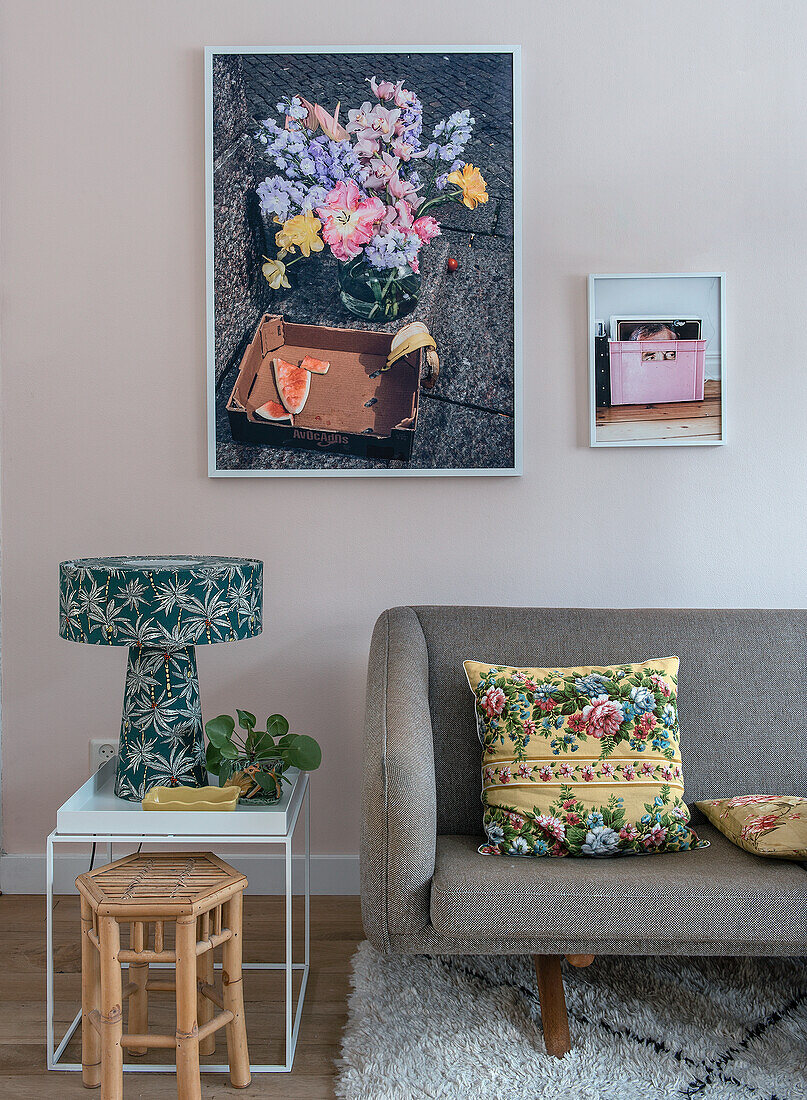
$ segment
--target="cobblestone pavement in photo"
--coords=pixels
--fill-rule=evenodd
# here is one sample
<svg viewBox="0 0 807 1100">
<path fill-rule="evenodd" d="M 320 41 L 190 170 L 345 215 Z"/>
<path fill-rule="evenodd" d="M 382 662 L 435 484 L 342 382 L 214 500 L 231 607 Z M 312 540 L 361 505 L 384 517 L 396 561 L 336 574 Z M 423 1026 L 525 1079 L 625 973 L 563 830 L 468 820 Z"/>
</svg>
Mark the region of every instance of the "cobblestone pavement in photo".
<svg viewBox="0 0 807 1100">
<path fill-rule="evenodd" d="M 400 79 L 422 99 L 426 142 L 436 121 L 467 107 L 477 122 L 463 158 L 480 168 L 488 184 L 489 202 L 470 211 L 460 204 L 447 204 L 434 211 L 444 231 L 435 245 L 420 252 L 424 291 L 417 310 L 407 319 L 424 319 L 436 339 L 441 360 L 440 377 L 433 391 L 421 390 L 419 418 L 412 458 L 407 464 L 233 444 L 224 407 L 235 378 L 235 364 L 221 381 L 217 396 L 217 462 L 219 469 L 419 469 L 508 468 L 514 465 L 513 195 L 512 80 L 509 54 L 424 54 L 242 55 L 242 65 L 247 103 L 253 119 L 277 118 L 276 104 L 283 95 L 298 92 L 332 110 L 340 100 L 343 112 L 371 97 L 366 77 Z M 316 277 L 310 271 L 308 287 L 278 294 L 269 307 L 295 320 L 349 327 L 397 328 L 392 326 L 366 326 L 346 313 L 339 303 L 335 277 L 320 257 L 321 268 Z M 277 170 L 266 159 L 256 182 Z M 453 274 L 444 268 L 447 255 L 457 258 L 458 268 Z"/>
</svg>

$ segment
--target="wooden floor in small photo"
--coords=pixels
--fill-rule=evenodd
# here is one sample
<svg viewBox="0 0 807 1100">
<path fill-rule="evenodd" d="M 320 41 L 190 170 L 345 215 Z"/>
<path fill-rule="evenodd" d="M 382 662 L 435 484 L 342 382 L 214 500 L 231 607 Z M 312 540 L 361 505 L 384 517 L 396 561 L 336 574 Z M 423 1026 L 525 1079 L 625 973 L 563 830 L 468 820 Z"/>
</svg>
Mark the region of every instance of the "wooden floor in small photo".
<svg viewBox="0 0 807 1100">
<path fill-rule="evenodd" d="M 334 1097 L 333 1082 L 347 1010 L 352 957 L 363 936 L 358 896 L 315 896 L 311 898 L 311 965 L 293 1072 L 255 1075 L 248 1090 L 233 1090 L 226 1075 L 202 1074 L 202 1095 L 207 1100 L 241 1096 L 262 1100 L 329 1100 Z M 3 974 L 0 1019 L 0 1096 L 5 1100 L 76 1100 L 100 1094 L 83 1088 L 80 1073 L 47 1072 L 45 1049 L 45 900 L 38 896 L 8 895 L 0 897 L 0 926 L 3 930 Z M 283 978 L 279 972 L 244 971 L 244 988 L 250 1058 L 253 1063 L 281 1062 L 284 1027 Z M 78 897 L 58 897 L 54 907 L 54 939 L 56 966 L 56 1025 L 59 1038 L 80 1005 L 80 929 Z M 244 905 L 244 960 L 281 961 L 283 953 L 283 897 L 246 895 Z M 125 1100 L 177 1100 L 175 1074 L 126 1074 L 124 1078 Z M 171 994 L 153 994 L 149 1008 L 151 1030 L 169 1031 L 174 1004 Z M 302 898 L 294 897 L 295 952 L 302 947 Z M 66 1061 L 80 1061 L 80 1027 L 66 1050 Z M 203 1061 L 226 1062 L 226 1045 L 223 1033 L 217 1039 L 217 1054 Z M 173 1052 L 151 1050 L 148 1061 L 170 1061 Z M 143 1062 L 127 1055 L 125 1061 Z"/>
<path fill-rule="evenodd" d="M 721 382 L 712 380 L 704 384 L 704 400 L 669 403 L 596 407 L 596 441 L 608 443 L 657 440 L 694 440 L 719 442 L 722 435 L 721 396 Z"/>
</svg>

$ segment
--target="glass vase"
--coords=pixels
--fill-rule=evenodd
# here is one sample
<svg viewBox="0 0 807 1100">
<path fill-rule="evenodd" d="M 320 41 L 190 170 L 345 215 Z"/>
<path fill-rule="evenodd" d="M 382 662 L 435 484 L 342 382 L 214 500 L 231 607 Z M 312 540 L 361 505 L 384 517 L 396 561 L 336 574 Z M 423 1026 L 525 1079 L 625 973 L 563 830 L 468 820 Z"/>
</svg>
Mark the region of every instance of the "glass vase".
<svg viewBox="0 0 807 1100">
<path fill-rule="evenodd" d="M 419 300 L 421 289 L 421 277 L 408 266 L 379 271 L 358 257 L 353 260 L 339 264 L 338 275 L 341 301 L 348 311 L 361 319 L 383 324 L 405 316 L 413 311 Z"/>
</svg>

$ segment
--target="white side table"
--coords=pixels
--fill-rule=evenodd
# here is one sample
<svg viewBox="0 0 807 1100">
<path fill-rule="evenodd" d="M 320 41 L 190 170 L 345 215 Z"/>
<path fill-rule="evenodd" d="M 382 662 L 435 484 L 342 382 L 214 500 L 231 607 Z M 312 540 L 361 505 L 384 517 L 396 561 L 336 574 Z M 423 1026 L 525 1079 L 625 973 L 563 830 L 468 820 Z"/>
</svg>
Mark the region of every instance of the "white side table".
<svg viewBox="0 0 807 1100">
<path fill-rule="evenodd" d="M 61 1058 L 81 1019 L 80 1009 L 57 1046 L 54 1031 L 54 980 L 53 907 L 54 861 L 58 844 L 104 844 L 111 863 L 114 843 L 147 845 L 199 844 L 216 852 L 226 845 L 283 846 L 285 850 L 285 962 L 243 962 L 244 970 L 280 970 L 285 972 L 285 1063 L 252 1065 L 252 1073 L 288 1072 L 292 1069 L 309 971 L 310 951 L 310 800 L 308 774 L 291 769 L 280 801 L 270 806 L 237 806 L 233 812 L 189 812 L 143 811 L 140 805 L 114 797 L 115 759 L 109 760 L 58 809 L 56 829 L 47 837 L 46 858 L 47 930 L 47 1069 L 80 1072 L 80 1063 L 62 1063 Z M 304 808 L 305 827 L 304 882 L 304 961 L 294 963 L 292 948 L 292 843 L 300 812 Z M 124 1072 L 153 1073 L 174 1073 L 172 1065 L 124 1064 Z M 293 1000 L 292 977 L 295 970 L 303 973 L 295 1007 Z M 204 1073 L 228 1073 L 227 1065 L 202 1065 Z"/>
</svg>

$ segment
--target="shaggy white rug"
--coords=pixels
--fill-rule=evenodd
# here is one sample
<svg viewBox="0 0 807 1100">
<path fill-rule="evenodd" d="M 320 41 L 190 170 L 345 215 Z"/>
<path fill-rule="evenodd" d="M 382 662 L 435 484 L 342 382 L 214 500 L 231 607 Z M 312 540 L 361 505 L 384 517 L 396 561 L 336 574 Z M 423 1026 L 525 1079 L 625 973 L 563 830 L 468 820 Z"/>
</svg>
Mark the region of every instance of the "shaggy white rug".
<svg viewBox="0 0 807 1100">
<path fill-rule="evenodd" d="M 704 1100 L 807 1100 L 807 959 L 762 960 L 599 957 L 585 970 L 563 965 L 573 1049 L 563 1060 L 544 1054 L 535 977 L 530 956 L 442 958 L 383 956 L 364 942 L 355 955 L 352 987 L 335 1094 L 343 1100 L 410 1100 L 417 1097 L 466 1100 L 666 1100 L 682 1096 Z"/>
</svg>

